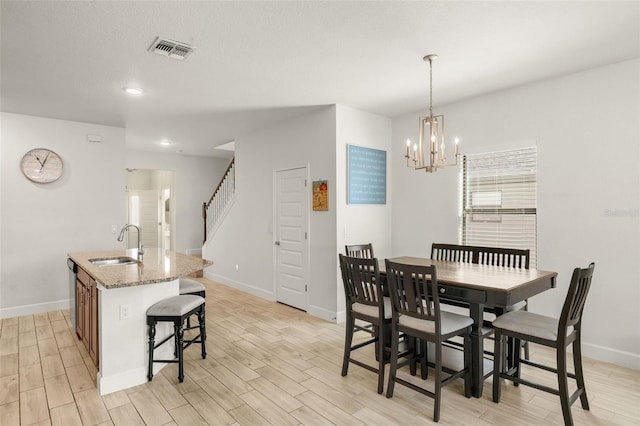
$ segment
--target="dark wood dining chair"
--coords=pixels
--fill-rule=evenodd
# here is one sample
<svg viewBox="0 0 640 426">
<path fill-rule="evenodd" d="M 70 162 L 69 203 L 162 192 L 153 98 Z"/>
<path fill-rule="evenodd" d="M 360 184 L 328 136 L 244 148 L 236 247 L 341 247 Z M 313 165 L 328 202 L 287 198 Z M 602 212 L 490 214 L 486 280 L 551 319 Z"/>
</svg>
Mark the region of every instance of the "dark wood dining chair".
<svg viewBox="0 0 640 426">
<path fill-rule="evenodd" d="M 384 378 L 385 350 L 389 344 L 385 340 L 386 333 L 381 329 L 385 326 L 390 328 L 391 316 L 391 303 L 389 298 L 383 295 L 377 258 L 370 259 L 345 256 L 339 253 L 339 259 L 345 293 L 346 307 L 345 341 L 342 371 L 342 376 L 347 376 L 349 363 L 355 364 L 378 374 L 378 393 L 383 393 Z M 378 364 L 377 368 L 351 357 L 351 352 L 361 348 L 375 343 L 377 352 L 376 357 Z M 356 327 L 356 319 L 371 324 L 373 329 L 372 338 L 363 342 L 353 345 L 354 332 L 359 330 L 368 331 L 365 327 Z"/>
<path fill-rule="evenodd" d="M 493 402 L 499 402 L 501 395 L 501 379 L 512 380 L 516 385 L 521 384 L 554 394 L 559 396 L 565 425 L 573 425 L 571 406 L 579 396 L 583 410 L 589 410 L 589 406 L 584 382 L 581 352 L 581 323 L 583 310 L 591 284 L 595 264 L 591 263 L 586 269 L 574 268 L 569 288 L 559 319 L 549 317 L 525 311 L 517 311 L 509 312 L 497 318 L 493 323 L 495 331 L 495 344 L 494 353 L 502 353 L 503 338 L 508 337 L 517 340 L 525 340 L 556 349 L 556 368 L 535 363 L 529 360 L 521 360 L 517 350 L 513 368 L 506 370 L 503 366 L 502 357 L 496 357 L 497 364 L 494 368 L 493 381 Z M 521 378 L 521 364 L 529 365 L 557 374 L 558 389 L 547 387 Z M 575 375 L 567 372 L 567 348 L 572 345 L 574 367 Z M 576 379 L 577 390 L 569 396 L 568 378 Z"/>
<path fill-rule="evenodd" d="M 359 258 L 372 259 L 376 256 L 374 256 L 373 248 L 371 242 L 366 244 L 345 245 L 345 252 L 346 256 Z M 356 324 L 354 327 L 354 331 L 366 331 L 374 335 L 375 331 L 374 327 L 370 323 L 366 325 Z"/>
<path fill-rule="evenodd" d="M 431 260 L 438 260 L 465 263 L 475 263 L 477 251 L 475 246 L 462 245 L 442 243 L 432 243 L 431 252 Z M 460 308 L 469 309 L 469 304 L 458 300 L 444 299 L 440 303 Z M 445 345 L 459 350 L 464 350 L 464 343 L 459 341 L 459 339 L 451 339 L 445 342 Z M 483 337 L 487 337 L 493 334 L 493 330 L 488 326 L 483 325 L 478 331 Z M 492 354 L 485 350 L 486 355 L 492 355 Z M 456 310 L 455 313 L 461 313 Z"/>
<path fill-rule="evenodd" d="M 476 263 L 486 265 L 490 265 L 523 269 L 529 269 L 530 265 L 530 249 L 524 249 L 503 248 L 495 247 L 475 247 L 476 255 Z M 528 300 L 523 300 L 505 308 L 506 312 L 521 310 L 528 310 Z M 522 341 L 520 346 L 524 349 L 525 359 L 530 359 L 530 354 L 529 345 L 527 341 Z M 499 313 L 492 307 L 485 307 L 484 311 L 495 315 Z M 492 321 L 484 319 L 484 325 L 488 327 L 492 327 Z M 508 359 L 513 359 L 513 355 L 511 352 Z"/>
<path fill-rule="evenodd" d="M 440 310 L 439 296 L 436 267 L 408 265 L 394 262 L 385 259 L 387 282 L 392 301 L 391 342 L 395 342 L 391 349 L 391 362 L 387 391 L 387 398 L 393 397 L 394 383 L 399 383 L 434 399 L 433 421 L 438 422 L 440 417 L 441 387 L 461 377 L 464 378 L 465 397 L 471 398 L 471 328 L 473 321 L 470 317 Z M 398 338 L 400 333 L 426 341 L 433 342 L 435 346 L 435 371 L 434 378 L 435 384 L 433 392 L 397 376 L 398 368 L 416 361 L 412 358 L 405 359 L 402 363 L 398 363 L 399 351 Z M 462 370 L 454 371 L 444 368 L 442 364 L 442 342 L 455 336 L 462 336 L 464 344 L 464 365 Z M 418 357 L 427 357 L 426 351 L 420 351 Z M 443 371 L 449 376 L 443 379 Z M 421 366 L 426 364 L 421 361 Z"/>
<path fill-rule="evenodd" d="M 364 258 L 371 259 L 375 257 L 374 255 L 373 248 L 371 243 L 367 243 L 368 244 L 345 245 L 345 252 L 347 256 L 351 257 Z"/>
<path fill-rule="evenodd" d="M 473 246 L 439 243 L 432 243 L 431 252 L 431 260 L 437 260 L 466 263 L 473 263 L 474 259 L 474 253 Z M 443 300 L 442 303 L 464 308 L 468 308 L 468 304 L 463 302 L 451 300 Z"/>
</svg>

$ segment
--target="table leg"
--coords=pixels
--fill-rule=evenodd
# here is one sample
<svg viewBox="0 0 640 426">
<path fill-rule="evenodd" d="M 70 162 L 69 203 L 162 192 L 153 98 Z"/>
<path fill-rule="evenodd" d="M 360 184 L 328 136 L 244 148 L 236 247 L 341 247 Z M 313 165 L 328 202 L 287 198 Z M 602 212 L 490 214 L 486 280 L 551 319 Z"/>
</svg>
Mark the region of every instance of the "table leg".
<svg viewBox="0 0 640 426">
<path fill-rule="evenodd" d="M 374 332 L 373 336 L 375 337 L 380 332 L 379 330 L 381 327 L 384 334 L 384 340 L 388 349 L 384 351 L 384 361 L 387 362 L 390 360 L 391 346 L 392 348 L 391 337 L 391 324 L 384 321 L 380 328 L 374 328 Z M 378 347 L 380 340 L 377 340 L 374 345 L 375 347 L 376 361 L 379 361 L 378 356 Z"/>
<path fill-rule="evenodd" d="M 483 312 L 484 306 L 481 304 L 472 304 L 470 306 L 470 315 L 474 322 L 471 333 L 472 351 L 471 370 L 472 368 L 472 395 L 477 398 L 482 397 L 484 376 L 483 338 L 481 329 L 483 322 Z"/>
<path fill-rule="evenodd" d="M 509 371 L 514 366 L 515 348 L 514 339 L 509 336 L 506 340 L 506 346 L 504 354 L 499 355 L 505 357 L 503 363 L 505 371 Z M 502 307 L 495 307 L 495 312 L 496 318 L 502 315 L 506 312 L 506 309 Z"/>
</svg>

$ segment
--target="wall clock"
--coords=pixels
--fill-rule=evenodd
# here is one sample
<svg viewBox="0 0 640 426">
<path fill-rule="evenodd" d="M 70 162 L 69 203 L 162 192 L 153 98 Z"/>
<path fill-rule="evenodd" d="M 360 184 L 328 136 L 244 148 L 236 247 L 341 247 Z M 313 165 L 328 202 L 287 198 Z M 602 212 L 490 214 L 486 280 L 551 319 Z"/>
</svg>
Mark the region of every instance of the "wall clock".
<svg viewBox="0 0 640 426">
<path fill-rule="evenodd" d="M 37 148 L 29 151 L 24 155 L 21 161 L 21 169 L 25 177 L 30 180 L 37 183 L 50 183 L 56 181 L 62 176 L 63 170 L 63 164 L 62 160 L 57 153 L 45 148 Z"/>
</svg>

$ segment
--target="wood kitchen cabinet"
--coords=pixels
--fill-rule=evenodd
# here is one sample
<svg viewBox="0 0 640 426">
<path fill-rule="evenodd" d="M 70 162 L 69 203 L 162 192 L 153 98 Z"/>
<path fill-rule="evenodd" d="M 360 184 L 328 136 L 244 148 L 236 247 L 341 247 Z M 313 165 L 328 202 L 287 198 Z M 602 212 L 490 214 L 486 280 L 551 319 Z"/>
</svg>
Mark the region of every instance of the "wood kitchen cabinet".
<svg viewBox="0 0 640 426">
<path fill-rule="evenodd" d="M 79 280 L 81 279 L 76 279 L 75 305 L 76 319 L 76 332 L 81 341 L 84 337 L 84 315 L 85 293 L 85 285 Z"/>
<path fill-rule="evenodd" d="M 99 362 L 98 309 L 98 291 L 96 281 L 85 271 L 78 266 L 76 285 L 76 331 L 79 338 L 83 343 L 95 365 L 99 366 Z"/>
</svg>

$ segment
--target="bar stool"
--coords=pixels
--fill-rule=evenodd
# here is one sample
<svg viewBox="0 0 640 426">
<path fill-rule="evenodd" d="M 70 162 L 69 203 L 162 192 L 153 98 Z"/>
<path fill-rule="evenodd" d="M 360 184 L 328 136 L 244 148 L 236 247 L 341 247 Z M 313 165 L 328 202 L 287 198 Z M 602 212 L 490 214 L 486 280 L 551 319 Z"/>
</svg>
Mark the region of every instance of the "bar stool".
<svg viewBox="0 0 640 426">
<path fill-rule="evenodd" d="M 181 383 L 184 378 L 183 363 L 183 351 L 194 343 L 201 343 L 201 350 L 202 358 L 206 359 L 205 339 L 206 341 L 205 316 L 205 301 L 203 297 L 195 295 L 178 295 L 160 301 L 148 308 L 147 313 L 147 324 L 149 327 L 149 353 L 148 378 L 150 382 L 153 377 L 153 363 L 178 363 L 178 378 Z M 174 338 L 174 354 L 178 358 L 171 360 L 158 360 L 154 359 L 154 350 L 172 338 Z M 183 326 L 185 319 L 189 318 L 192 314 L 197 314 L 199 323 L 199 334 L 191 339 L 185 340 Z M 174 326 L 174 333 L 166 337 L 159 343 L 155 344 L 156 324 L 159 322 L 173 322 Z"/>
<path fill-rule="evenodd" d="M 190 294 L 194 294 L 205 298 L 206 290 L 205 286 L 201 283 L 195 280 L 187 278 L 179 278 L 179 294 L 181 295 Z"/>
<path fill-rule="evenodd" d="M 184 295 L 188 294 L 197 295 L 206 298 L 206 290 L 205 286 L 201 283 L 195 280 L 187 278 L 180 278 L 179 283 L 179 294 Z M 190 330 L 197 327 L 194 327 L 191 326 L 190 318 L 187 318 L 187 325 L 186 330 Z"/>
</svg>

